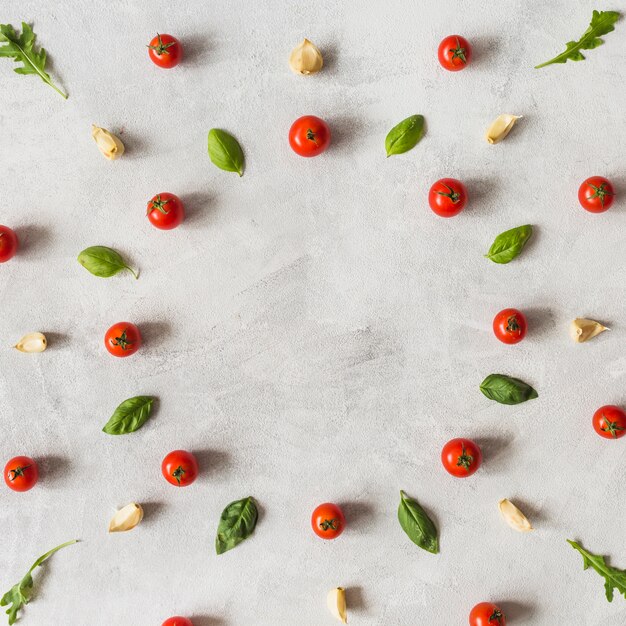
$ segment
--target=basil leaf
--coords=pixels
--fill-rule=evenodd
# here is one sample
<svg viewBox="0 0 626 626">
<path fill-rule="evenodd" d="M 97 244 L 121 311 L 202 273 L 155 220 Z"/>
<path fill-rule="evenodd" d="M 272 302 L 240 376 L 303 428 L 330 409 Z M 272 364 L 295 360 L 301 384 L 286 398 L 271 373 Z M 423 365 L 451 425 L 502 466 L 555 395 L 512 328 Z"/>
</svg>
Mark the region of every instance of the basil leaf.
<svg viewBox="0 0 626 626">
<path fill-rule="evenodd" d="M 243 175 L 244 157 L 241 147 L 235 138 L 223 130 L 215 129 L 210 129 L 208 136 L 208 151 L 211 161 L 222 170 L 236 172 L 241 176 Z"/>
<path fill-rule="evenodd" d="M 215 547 L 218 555 L 232 549 L 251 535 L 255 528 L 258 516 L 257 507 L 252 497 L 248 497 L 241 500 L 235 501 L 229 504 L 222 512 L 218 527 Z"/>
<path fill-rule="evenodd" d="M 424 132 L 424 117 L 421 115 L 412 115 L 393 127 L 389 132 L 385 140 L 385 145 L 387 156 L 404 153 L 412 149 L 422 139 Z"/>
<path fill-rule="evenodd" d="M 113 249 L 103 246 L 94 246 L 84 249 L 78 256 L 78 262 L 95 276 L 108 278 L 116 274 L 125 269 L 131 272 L 136 280 L 139 276 L 125 262 L 119 253 Z"/>
<path fill-rule="evenodd" d="M 566 50 L 554 58 L 535 67 L 537 69 L 556 63 L 565 63 L 569 60 L 574 61 L 586 60 L 581 50 L 587 50 L 594 49 L 603 44 L 605 42 L 599 37 L 614 31 L 614 25 L 620 17 L 619 13 L 615 11 L 600 11 L 594 10 L 590 24 L 588 28 L 579 41 L 571 41 L 566 44 Z"/>
<path fill-rule="evenodd" d="M 439 551 L 439 546 L 437 529 L 432 521 L 417 502 L 406 495 L 404 491 L 400 491 L 401 499 L 398 510 L 398 519 L 401 526 L 410 539 L 421 548 L 436 555 Z"/>
<path fill-rule="evenodd" d="M 607 565 L 604 556 L 596 555 L 589 552 L 576 542 L 571 540 L 566 541 L 583 556 L 583 569 L 586 570 L 590 567 L 605 579 L 605 594 L 608 602 L 612 602 L 614 595 L 614 590 L 616 590 L 626 598 L 626 570 L 620 570 L 614 567 Z"/>
<path fill-rule="evenodd" d="M 487 376 L 480 386 L 481 392 L 488 398 L 507 405 L 515 405 L 538 397 L 537 391 L 521 380 L 500 374 L 492 374 Z"/>
<path fill-rule="evenodd" d="M 506 231 L 498 235 L 494 241 L 485 257 L 499 264 L 505 264 L 517 257 L 532 234 L 532 225 L 524 225 Z"/>
<path fill-rule="evenodd" d="M 150 415 L 153 406 L 154 398 L 150 396 L 137 396 L 126 400 L 117 407 L 108 422 L 103 428 L 103 432 L 112 435 L 121 435 L 133 432 L 141 428 Z"/>
</svg>

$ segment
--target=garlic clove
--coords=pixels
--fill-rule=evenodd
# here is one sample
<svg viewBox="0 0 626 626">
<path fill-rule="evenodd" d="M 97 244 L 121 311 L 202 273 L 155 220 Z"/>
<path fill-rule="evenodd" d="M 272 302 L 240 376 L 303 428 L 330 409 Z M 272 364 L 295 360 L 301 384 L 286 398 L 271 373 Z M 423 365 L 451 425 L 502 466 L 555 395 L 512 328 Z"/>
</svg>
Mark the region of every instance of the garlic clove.
<svg viewBox="0 0 626 626">
<path fill-rule="evenodd" d="M 504 499 L 499 502 L 499 509 L 503 518 L 510 527 L 519 532 L 528 532 L 534 530 L 530 522 L 522 512 L 511 502 L 507 499 Z"/>
<path fill-rule="evenodd" d="M 347 623 L 347 617 L 346 596 L 344 588 L 339 587 L 329 590 L 327 597 L 327 605 L 330 612 L 335 618 L 345 624 Z"/>
<path fill-rule="evenodd" d="M 143 520 L 143 509 L 139 504 L 131 503 L 118 510 L 111 520 L 109 526 L 109 533 L 118 532 L 123 532 L 131 530 L 137 526 Z"/>
<path fill-rule="evenodd" d="M 570 323 L 570 336 L 574 342 L 581 343 L 586 341 L 609 329 L 598 322 L 590 319 L 582 318 L 577 318 Z"/>
<path fill-rule="evenodd" d="M 44 334 L 37 332 L 33 332 L 22 337 L 14 347 L 19 351 L 25 353 L 39 353 L 44 351 L 47 347 L 47 340 Z"/>
<path fill-rule="evenodd" d="M 102 154 L 109 160 L 115 160 L 123 155 L 125 149 L 121 140 L 116 136 L 105 129 L 92 124 L 92 136 Z"/>
<path fill-rule="evenodd" d="M 291 53 L 289 60 L 289 64 L 292 71 L 297 74 L 309 75 L 320 71 L 323 66 L 323 58 L 321 52 L 312 42 L 305 38 L 299 45 L 295 47 Z"/>
<path fill-rule="evenodd" d="M 522 117 L 509 114 L 502 114 L 495 119 L 489 127 L 486 133 L 485 137 L 488 143 L 495 144 L 503 140 L 509 133 L 518 119 Z"/>
</svg>

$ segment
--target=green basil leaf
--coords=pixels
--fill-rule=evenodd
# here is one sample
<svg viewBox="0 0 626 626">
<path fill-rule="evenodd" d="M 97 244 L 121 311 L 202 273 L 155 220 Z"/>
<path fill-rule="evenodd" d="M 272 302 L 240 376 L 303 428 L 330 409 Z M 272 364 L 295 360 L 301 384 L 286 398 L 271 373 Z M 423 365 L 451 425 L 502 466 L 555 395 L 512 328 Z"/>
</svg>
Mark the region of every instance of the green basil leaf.
<svg viewBox="0 0 626 626">
<path fill-rule="evenodd" d="M 486 257 L 496 263 L 500 264 L 504 264 L 508 263 L 520 254 L 521 251 L 532 234 L 532 225 L 524 225 L 506 231 L 500 234 L 496 237 L 487 254 Z"/>
<path fill-rule="evenodd" d="M 607 564 L 604 556 L 594 554 L 588 551 L 578 543 L 568 539 L 567 542 L 583 556 L 583 569 L 586 570 L 590 567 L 596 571 L 599 575 L 605 579 L 605 594 L 608 602 L 612 602 L 615 590 L 626 598 L 626 570 L 620 570 Z"/>
<path fill-rule="evenodd" d="M 125 262 L 121 256 L 116 250 L 103 246 L 94 246 L 84 249 L 78 256 L 78 262 L 95 276 L 107 278 L 113 276 L 123 270 L 128 270 L 137 280 L 138 276 Z"/>
<path fill-rule="evenodd" d="M 537 391 L 521 380 L 500 374 L 492 374 L 487 376 L 480 386 L 481 392 L 488 398 L 502 404 L 511 405 L 515 405 L 538 397 Z"/>
<path fill-rule="evenodd" d="M 121 435 L 133 432 L 141 428 L 150 415 L 155 397 L 147 396 L 137 396 L 126 400 L 117 407 L 108 422 L 103 428 L 103 432 L 112 435 Z"/>
<path fill-rule="evenodd" d="M 248 497 L 241 500 L 235 501 L 229 504 L 222 512 L 218 527 L 216 539 L 216 551 L 218 555 L 232 549 L 251 535 L 255 528 L 258 516 L 257 507 L 252 497 Z"/>
<path fill-rule="evenodd" d="M 400 525 L 411 540 L 421 548 L 436 555 L 439 551 L 439 545 L 437 529 L 432 521 L 417 502 L 406 495 L 404 491 L 400 491 L 401 499 L 398 510 L 398 517 Z"/>
<path fill-rule="evenodd" d="M 225 131 L 218 129 L 210 129 L 208 136 L 208 151 L 211 161 L 219 168 L 226 171 L 237 172 L 241 178 L 243 174 L 244 158 L 242 149 L 236 139 Z"/>
<path fill-rule="evenodd" d="M 389 132 L 385 140 L 385 145 L 387 156 L 404 153 L 412 149 L 422 139 L 424 132 L 424 117 L 421 115 L 412 115 L 393 127 Z"/>
</svg>

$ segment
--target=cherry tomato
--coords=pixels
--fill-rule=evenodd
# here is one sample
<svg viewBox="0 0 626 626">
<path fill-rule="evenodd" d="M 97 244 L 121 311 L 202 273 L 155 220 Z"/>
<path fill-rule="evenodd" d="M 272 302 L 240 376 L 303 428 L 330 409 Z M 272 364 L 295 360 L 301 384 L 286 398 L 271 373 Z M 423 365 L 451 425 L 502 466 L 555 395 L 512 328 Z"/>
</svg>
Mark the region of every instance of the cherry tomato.
<svg viewBox="0 0 626 626">
<path fill-rule="evenodd" d="M 438 49 L 438 58 L 442 67 L 450 71 L 458 71 L 462 70 L 469 64 L 472 54 L 472 50 L 468 41 L 464 38 L 458 35 L 450 35 L 442 40 Z"/>
<path fill-rule="evenodd" d="M 147 204 L 147 216 L 152 225 L 161 230 L 170 230 L 175 228 L 183 222 L 185 214 L 183 205 L 181 201 L 176 195 L 166 192 L 155 195 Z"/>
<path fill-rule="evenodd" d="M 184 487 L 190 485 L 196 480 L 199 471 L 197 461 L 194 455 L 189 452 L 182 450 L 175 450 L 166 455 L 162 462 L 162 473 L 165 479 L 171 484 L 180 487 Z"/>
<path fill-rule="evenodd" d="M 345 518 L 339 506 L 332 503 L 325 503 L 316 507 L 312 513 L 311 524 L 314 532 L 320 537 L 328 540 L 337 538 L 343 532 L 345 525 Z"/>
<path fill-rule="evenodd" d="M 453 476 L 462 478 L 474 474 L 479 468 L 482 462 L 482 454 L 480 448 L 471 440 L 460 438 L 455 438 L 446 443 L 443 448 L 441 454 L 441 459 L 445 469 Z"/>
<path fill-rule="evenodd" d="M 311 157 L 319 155 L 327 149 L 330 144 L 331 136 L 330 129 L 326 123 L 321 119 L 315 116 L 309 115 L 298 118 L 292 125 L 289 132 L 289 142 L 292 149 L 299 155 L 305 157 Z"/>
<path fill-rule="evenodd" d="M 609 209 L 613 204 L 615 195 L 613 186 L 609 180 L 603 177 L 598 176 L 594 176 L 585 180 L 578 189 L 578 198 L 581 205 L 585 210 L 594 213 L 601 213 Z"/>
<path fill-rule="evenodd" d="M 25 456 L 18 456 L 9 460 L 4 469 L 4 478 L 7 485 L 10 489 L 19 492 L 24 492 L 30 490 L 37 483 L 39 475 L 37 463 L 32 458 Z"/>
<path fill-rule="evenodd" d="M 524 315 L 521 311 L 511 308 L 500 311 L 494 318 L 493 323 L 493 331 L 496 337 L 502 342 L 506 344 L 515 344 L 519 342 L 525 337 L 527 330 L 527 322 Z"/>
<path fill-rule="evenodd" d="M 126 357 L 135 353 L 141 345 L 142 341 L 140 331 L 134 324 L 127 322 L 120 322 L 110 327 L 106 332 L 104 342 L 106 348 L 111 355 L 118 357 Z"/>
<path fill-rule="evenodd" d="M 430 189 L 428 198 L 430 207 L 434 213 L 442 217 L 452 217 L 461 212 L 466 205 L 467 201 L 467 192 L 465 186 L 460 181 L 450 178 L 443 178 L 434 183 Z"/>
<path fill-rule="evenodd" d="M 182 46 L 179 40 L 168 34 L 159 34 L 150 41 L 149 47 L 149 56 L 153 63 L 162 68 L 169 69 L 174 67 L 179 64 L 182 59 L 183 53 Z"/>
<path fill-rule="evenodd" d="M 168 618 L 165 622 L 163 622 L 162 626 L 194 626 L 191 620 L 185 617 L 176 616 Z"/>
<path fill-rule="evenodd" d="M 0 263 L 3 263 L 11 259 L 15 254 L 18 248 L 18 240 L 14 231 L 8 227 L 0 225 Z"/>
<path fill-rule="evenodd" d="M 506 626 L 506 618 L 500 608 L 495 604 L 487 602 L 482 602 L 474 606 L 469 615 L 469 626 Z"/>
<path fill-rule="evenodd" d="M 613 405 L 606 405 L 601 407 L 594 413 L 592 422 L 595 431 L 602 437 L 609 439 L 615 439 L 620 438 L 626 435 L 626 413 L 620 407 Z"/>
</svg>

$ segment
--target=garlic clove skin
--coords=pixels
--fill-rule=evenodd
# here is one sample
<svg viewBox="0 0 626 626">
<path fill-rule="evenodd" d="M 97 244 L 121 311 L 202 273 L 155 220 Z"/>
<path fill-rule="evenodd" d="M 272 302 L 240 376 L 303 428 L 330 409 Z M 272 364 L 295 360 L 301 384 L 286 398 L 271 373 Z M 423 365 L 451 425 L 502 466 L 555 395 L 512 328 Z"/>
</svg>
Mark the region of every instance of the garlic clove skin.
<svg viewBox="0 0 626 626">
<path fill-rule="evenodd" d="M 144 512 L 140 504 L 134 503 L 130 503 L 118 511 L 111 520 L 109 526 L 109 533 L 120 532 L 125 532 L 133 529 L 142 521 Z"/>
<path fill-rule="evenodd" d="M 489 144 L 496 144 L 503 140 L 509 133 L 519 118 L 520 120 L 522 116 L 517 116 L 510 114 L 502 114 L 495 119 L 489 127 L 486 133 L 485 138 Z"/>
<path fill-rule="evenodd" d="M 503 518 L 510 527 L 519 532 L 529 532 L 534 530 L 530 522 L 526 517 L 512 502 L 507 499 L 504 499 L 499 502 L 499 509 Z"/>
<path fill-rule="evenodd" d="M 125 149 L 121 140 L 116 136 L 105 129 L 92 124 L 92 136 L 96 143 L 101 153 L 109 160 L 116 160 L 124 154 Z"/>
<path fill-rule="evenodd" d="M 40 353 L 46 350 L 47 346 L 47 339 L 44 334 L 37 332 L 33 332 L 22 337 L 14 347 L 19 351 L 25 353 Z"/>
<path fill-rule="evenodd" d="M 312 42 L 305 38 L 299 45 L 295 47 L 291 53 L 289 60 L 289 64 L 292 71 L 297 74 L 307 75 L 319 72 L 323 66 L 323 58 L 321 52 Z"/>
<path fill-rule="evenodd" d="M 347 623 L 347 610 L 345 589 L 340 587 L 329 590 L 327 597 L 327 605 L 330 612 L 337 620 L 345 624 Z"/>
<path fill-rule="evenodd" d="M 590 319 L 582 318 L 577 318 L 570 323 L 570 337 L 577 343 L 582 343 L 609 329 L 598 322 Z"/>
</svg>

